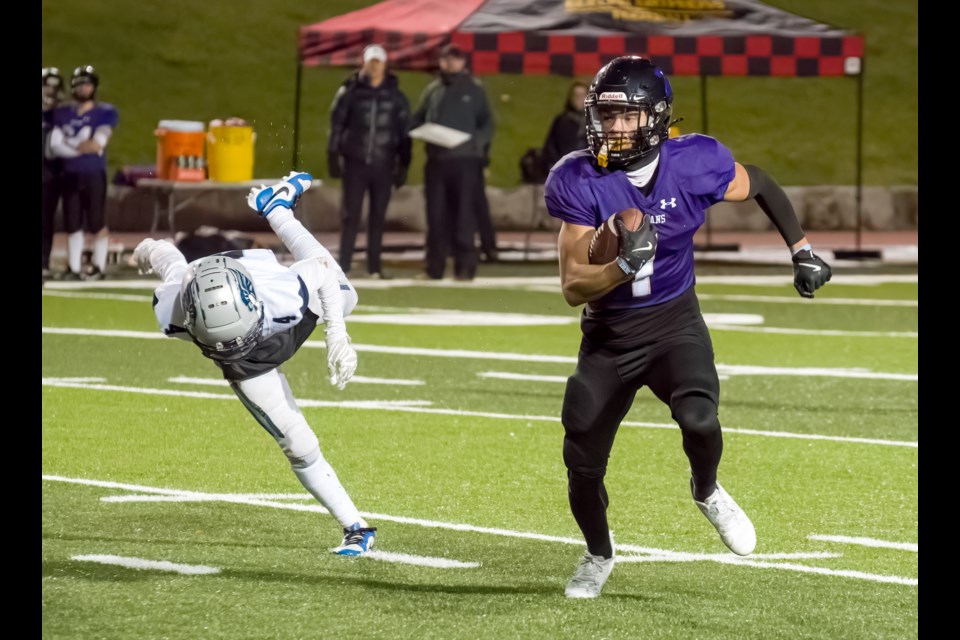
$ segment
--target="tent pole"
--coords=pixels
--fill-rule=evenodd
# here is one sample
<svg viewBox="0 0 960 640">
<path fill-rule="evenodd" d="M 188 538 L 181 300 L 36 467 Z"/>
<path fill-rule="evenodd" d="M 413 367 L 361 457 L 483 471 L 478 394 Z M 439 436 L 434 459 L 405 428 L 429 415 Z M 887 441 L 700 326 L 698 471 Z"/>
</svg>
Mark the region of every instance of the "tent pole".
<svg viewBox="0 0 960 640">
<path fill-rule="evenodd" d="M 716 244 L 713 242 L 712 221 L 712 216 L 708 213 L 705 218 L 706 243 L 702 245 L 695 244 L 695 250 L 704 252 L 721 251 L 739 251 L 740 247 L 738 243 L 730 243 Z M 701 130 L 704 135 L 709 135 L 708 105 L 707 76 L 704 74 L 700 74 L 700 92 Z"/>
<path fill-rule="evenodd" d="M 882 258 L 882 251 L 875 249 L 863 249 L 862 242 L 863 228 L 864 224 L 862 206 L 863 177 L 863 146 L 864 104 L 863 95 L 864 91 L 865 61 L 861 58 L 859 71 L 856 75 L 857 88 L 856 93 L 856 117 L 855 194 L 855 249 L 838 249 L 834 251 L 835 258 L 845 260 L 862 260 L 873 259 L 878 260 Z"/>
<path fill-rule="evenodd" d="M 856 238 L 855 248 L 858 252 L 862 251 L 862 185 L 863 155 L 863 95 L 864 79 L 863 66 L 857 76 L 857 114 L 856 147 Z"/>
<path fill-rule="evenodd" d="M 295 170 L 299 167 L 300 163 L 299 134 L 302 75 L 303 66 L 302 59 L 298 53 L 295 94 L 294 112 L 293 135 L 292 169 Z"/>
</svg>

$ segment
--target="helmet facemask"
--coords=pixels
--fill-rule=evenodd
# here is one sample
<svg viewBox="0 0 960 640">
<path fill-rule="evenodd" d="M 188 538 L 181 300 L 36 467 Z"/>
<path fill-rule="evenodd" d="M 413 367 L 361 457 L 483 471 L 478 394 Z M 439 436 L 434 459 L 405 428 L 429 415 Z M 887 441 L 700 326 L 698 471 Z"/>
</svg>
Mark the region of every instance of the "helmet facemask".
<svg viewBox="0 0 960 640">
<path fill-rule="evenodd" d="M 657 151 L 660 145 L 668 136 L 671 108 L 664 99 L 654 104 L 637 100 L 601 100 L 594 94 L 587 97 L 585 112 L 588 143 L 600 166 L 621 169 Z"/>
</svg>

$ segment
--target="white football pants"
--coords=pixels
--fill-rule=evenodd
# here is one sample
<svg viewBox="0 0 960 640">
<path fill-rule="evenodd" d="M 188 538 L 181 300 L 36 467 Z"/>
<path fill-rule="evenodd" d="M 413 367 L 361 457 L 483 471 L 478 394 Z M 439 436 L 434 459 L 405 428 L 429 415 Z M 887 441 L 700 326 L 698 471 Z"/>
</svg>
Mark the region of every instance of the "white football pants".
<svg viewBox="0 0 960 640">
<path fill-rule="evenodd" d="M 322 455 L 317 438 L 297 406 L 286 378 L 278 368 L 256 377 L 242 381 L 231 381 L 231 387 L 244 405 L 267 432 L 272 435 L 290 461 L 293 471 L 302 484 L 336 519 L 344 529 L 361 520 L 359 513 L 332 468 Z"/>
</svg>

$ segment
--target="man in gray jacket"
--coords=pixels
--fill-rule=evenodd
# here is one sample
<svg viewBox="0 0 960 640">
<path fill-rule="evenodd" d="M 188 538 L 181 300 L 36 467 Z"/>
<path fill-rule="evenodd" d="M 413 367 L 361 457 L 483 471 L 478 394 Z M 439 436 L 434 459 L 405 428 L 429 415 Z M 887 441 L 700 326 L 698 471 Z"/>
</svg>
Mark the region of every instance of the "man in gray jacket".
<svg viewBox="0 0 960 640">
<path fill-rule="evenodd" d="M 454 277 L 461 280 L 471 280 L 475 276 L 478 259 L 474 238 L 478 228 L 479 202 L 482 196 L 484 159 L 494 133 L 494 125 L 485 90 L 466 67 L 466 54 L 454 45 L 447 45 L 441 52 L 440 63 L 441 75 L 425 89 L 420 105 L 413 117 L 412 127 L 428 123 L 436 123 L 471 134 L 470 139 L 458 146 L 450 149 L 432 144 L 426 144 L 425 193 L 427 210 L 426 275 L 433 279 L 443 278 L 446 259 L 452 250 L 454 258 Z"/>
</svg>

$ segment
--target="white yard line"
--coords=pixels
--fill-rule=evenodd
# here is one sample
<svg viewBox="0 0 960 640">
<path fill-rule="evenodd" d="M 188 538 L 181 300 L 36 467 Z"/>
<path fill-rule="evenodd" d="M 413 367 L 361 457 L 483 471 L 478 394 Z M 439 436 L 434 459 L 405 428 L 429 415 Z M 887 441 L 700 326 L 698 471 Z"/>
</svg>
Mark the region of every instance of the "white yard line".
<svg viewBox="0 0 960 640">
<path fill-rule="evenodd" d="M 376 280 L 363 280 L 364 287 L 384 289 L 408 287 L 479 288 L 515 288 L 527 286 L 555 286 L 559 291 L 559 280 L 557 276 L 479 278 L 470 283 L 462 283 L 454 280 L 428 281 L 410 279 Z M 47 281 L 44 289 L 71 290 L 112 289 L 128 289 L 153 290 L 160 284 L 157 278 L 141 278 L 143 279 L 84 282 L 71 282 Z M 697 276 L 697 283 L 702 284 L 725 284 L 753 286 L 787 285 L 791 282 L 788 269 L 785 275 L 733 275 Z M 847 286 L 872 286 L 895 283 L 918 284 L 918 274 L 886 275 L 854 275 L 836 274 L 831 281 L 830 287 Z"/>
<path fill-rule="evenodd" d="M 59 290 L 55 291 L 47 290 L 42 290 L 42 296 L 55 297 L 108 300 L 144 303 L 152 303 L 152 296 L 145 296 L 129 294 L 103 293 L 79 292 Z"/>
<path fill-rule="evenodd" d="M 918 300 L 902 299 L 829 298 L 821 297 L 816 298 L 815 302 L 800 297 L 752 295 L 744 294 L 712 294 L 697 292 L 697 298 L 702 301 L 725 301 L 754 302 L 784 304 L 857 306 L 881 306 L 918 308 Z"/>
<path fill-rule="evenodd" d="M 753 333 L 818 336 L 843 337 L 870 337 L 893 338 L 918 338 L 918 332 L 900 331 L 858 331 L 836 330 L 813 330 L 793 328 L 769 327 L 755 327 L 731 325 L 713 325 L 709 327 L 711 331 L 735 331 Z"/>
<path fill-rule="evenodd" d="M 544 416 L 472 411 L 431 407 L 432 402 L 423 400 L 397 401 L 344 401 L 340 402 L 298 399 L 300 407 L 395 411 L 417 413 L 538 422 L 560 423 L 559 416 Z M 202 399 L 233 400 L 233 395 L 181 390 L 132 387 L 114 385 L 67 382 L 54 378 L 42 378 L 42 386 L 48 386 L 118 392 Z M 767 437 L 825 441 L 918 448 L 917 442 L 784 432 L 767 431 L 725 427 L 723 432 Z M 621 426 L 656 429 L 675 430 L 677 426 L 671 423 L 658 423 L 639 421 L 624 421 Z"/>
<path fill-rule="evenodd" d="M 254 494 L 210 494 L 190 496 L 172 495 L 143 495 L 137 494 L 104 496 L 99 499 L 103 502 L 192 502 L 229 501 L 235 499 L 258 500 L 289 500 L 302 501 L 315 499 L 309 494 L 268 493 Z"/>
<path fill-rule="evenodd" d="M 871 547 L 893 549 L 918 553 L 918 543 L 895 542 L 863 537 L 855 537 L 831 535 L 810 534 L 807 539 L 822 541 Z"/>
<path fill-rule="evenodd" d="M 577 360 L 575 356 L 465 350 L 360 344 L 353 344 L 354 348 L 359 352 L 380 353 L 395 355 L 422 356 L 471 359 L 569 364 L 576 364 Z M 61 335 L 75 335 L 93 337 L 118 337 L 123 338 L 161 340 L 168 338 L 159 332 L 125 331 L 59 327 L 42 327 L 42 334 Z M 756 327 L 737 327 L 729 326 L 723 328 L 731 330 L 754 330 L 773 333 L 780 331 L 792 333 L 793 329 L 774 330 L 774 328 Z M 326 348 L 325 341 L 309 340 L 304 343 L 304 348 Z M 917 333 L 905 333 L 894 337 L 917 337 Z"/>
<path fill-rule="evenodd" d="M 361 558 L 385 561 L 386 562 L 445 569 L 450 568 L 476 568 L 482 565 L 477 562 L 466 562 L 442 558 L 414 555 L 402 553 L 381 551 L 374 549 L 364 554 Z"/>
<path fill-rule="evenodd" d="M 217 574 L 221 572 L 219 568 L 210 566 L 181 564 L 165 561 L 148 560 L 141 558 L 110 555 L 73 555 L 71 560 L 118 566 L 138 570 L 151 570 L 178 573 L 185 575 L 204 575 Z"/>
<path fill-rule="evenodd" d="M 876 372 L 859 369 L 801 367 L 803 368 L 769 367 L 749 365 L 726 365 L 719 362 L 716 366 L 719 376 L 772 376 L 825 377 L 863 379 L 875 379 L 897 381 L 918 381 L 918 374 L 907 374 Z M 565 383 L 569 376 L 559 376 L 524 374 L 509 372 L 488 371 L 478 372 L 477 376 L 485 378 L 537 382 Z"/>
<path fill-rule="evenodd" d="M 654 556 L 660 561 L 689 561 L 694 558 L 704 561 L 766 569 L 778 569 L 879 582 L 915 586 L 919 584 L 917 579 L 845 570 L 837 570 L 790 563 L 781 563 L 734 556 L 730 554 L 697 554 L 619 543 L 615 547 L 621 552 Z M 262 500 L 225 497 L 238 494 L 206 494 L 194 491 L 183 491 L 108 481 L 74 478 L 52 475 L 42 475 L 42 481 L 59 482 L 172 496 L 182 495 L 188 497 L 215 495 L 224 496 L 223 502 L 297 511 L 328 513 L 318 504 L 304 505 Z M 372 521 L 386 521 L 432 528 L 487 534 L 507 537 L 560 543 L 579 546 L 584 545 L 581 539 L 505 529 L 422 519 L 367 512 L 360 512 L 363 517 Z M 797 559 L 796 555 L 790 554 L 788 558 Z M 778 553 L 775 557 L 785 558 Z"/>
</svg>

